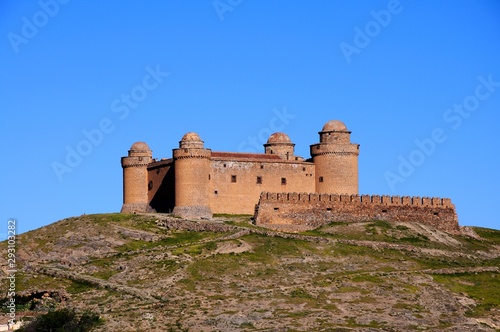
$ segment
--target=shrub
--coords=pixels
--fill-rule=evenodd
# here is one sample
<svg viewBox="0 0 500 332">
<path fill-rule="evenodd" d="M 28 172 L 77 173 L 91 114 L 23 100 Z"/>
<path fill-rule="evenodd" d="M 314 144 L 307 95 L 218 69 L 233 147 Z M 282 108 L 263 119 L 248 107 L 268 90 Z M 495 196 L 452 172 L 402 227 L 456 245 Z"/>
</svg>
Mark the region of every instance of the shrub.
<svg viewBox="0 0 500 332">
<path fill-rule="evenodd" d="M 65 308 L 55 311 L 51 311 L 46 314 L 39 316 L 29 323 L 17 331 L 23 332 L 85 332 L 90 331 L 95 327 L 101 323 L 100 316 L 88 310 L 79 316 L 74 309 L 69 309 Z"/>
</svg>

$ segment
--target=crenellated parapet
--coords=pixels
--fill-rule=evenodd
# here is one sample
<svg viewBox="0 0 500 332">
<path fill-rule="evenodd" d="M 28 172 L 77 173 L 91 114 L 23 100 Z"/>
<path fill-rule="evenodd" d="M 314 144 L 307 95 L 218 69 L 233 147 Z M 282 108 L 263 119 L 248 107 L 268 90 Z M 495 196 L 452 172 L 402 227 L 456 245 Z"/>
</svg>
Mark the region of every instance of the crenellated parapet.
<svg viewBox="0 0 500 332">
<path fill-rule="evenodd" d="M 397 222 L 417 222 L 431 225 L 439 229 L 452 233 L 459 232 L 458 220 L 454 206 L 449 198 L 429 197 L 420 197 L 377 195 L 350 195 L 307 193 L 284 193 L 262 192 L 256 210 L 255 219 L 257 224 L 287 224 L 304 225 L 316 227 L 335 221 L 352 222 L 359 222 L 377 220 L 383 220 Z"/>
<path fill-rule="evenodd" d="M 187 152 L 182 149 L 175 149 L 174 148 L 173 153 L 174 160 L 185 159 L 197 159 L 195 158 L 202 159 L 210 159 L 211 155 L 211 150 L 207 149 L 194 149 L 196 150 L 191 149 Z"/>
<path fill-rule="evenodd" d="M 138 157 L 122 157 L 121 162 L 122 168 L 137 167 L 147 167 L 150 163 L 150 158 Z"/>
<path fill-rule="evenodd" d="M 359 150 L 357 145 L 344 145 L 340 146 L 336 145 L 327 145 L 323 143 L 320 143 L 311 145 L 311 155 L 314 156 L 333 154 L 341 156 L 350 156 L 348 155 L 359 156 Z"/>
<path fill-rule="evenodd" d="M 262 192 L 260 196 L 260 202 L 271 202 L 275 201 L 282 202 L 329 202 L 350 203 L 369 204 L 404 206 L 422 206 L 433 207 L 454 208 L 454 206 L 449 198 L 429 197 L 392 196 L 382 195 L 348 195 L 330 194 L 308 193 L 284 193 Z"/>
</svg>

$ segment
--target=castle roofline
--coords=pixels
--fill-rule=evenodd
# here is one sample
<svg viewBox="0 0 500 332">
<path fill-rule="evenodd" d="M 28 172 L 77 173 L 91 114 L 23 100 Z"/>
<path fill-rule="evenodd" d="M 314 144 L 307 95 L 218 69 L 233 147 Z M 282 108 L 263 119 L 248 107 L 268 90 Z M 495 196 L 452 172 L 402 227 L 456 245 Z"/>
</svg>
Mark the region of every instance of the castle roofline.
<svg viewBox="0 0 500 332">
<path fill-rule="evenodd" d="M 264 160 L 271 160 L 275 161 L 283 160 L 277 155 L 251 153 L 229 152 L 212 152 L 212 159 L 220 159 L 243 160 L 253 159 Z"/>
<path fill-rule="evenodd" d="M 148 164 L 148 169 L 166 165 L 173 164 L 174 159 L 173 158 L 169 158 L 167 159 L 155 160 Z"/>
<path fill-rule="evenodd" d="M 249 162 L 272 162 L 292 164 L 311 164 L 311 161 L 305 161 L 303 158 L 297 157 L 301 159 L 286 160 L 277 155 L 271 154 L 248 153 L 230 152 L 212 152 L 212 160 L 234 161 Z"/>
</svg>

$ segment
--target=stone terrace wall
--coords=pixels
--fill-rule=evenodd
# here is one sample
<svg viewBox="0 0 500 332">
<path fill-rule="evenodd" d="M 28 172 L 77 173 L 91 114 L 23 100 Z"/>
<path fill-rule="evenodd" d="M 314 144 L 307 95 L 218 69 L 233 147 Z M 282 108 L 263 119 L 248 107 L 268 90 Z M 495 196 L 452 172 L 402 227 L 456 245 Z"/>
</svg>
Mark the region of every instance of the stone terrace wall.
<svg viewBox="0 0 500 332">
<path fill-rule="evenodd" d="M 320 194 L 314 193 L 278 193 L 262 192 L 255 210 L 255 220 L 257 225 L 273 224 L 278 225 L 306 225 L 312 227 L 318 227 L 335 221 L 340 222 L 360 222 L 376 220 L 383 220 L 391 222 L 416 222 L 430 225 L 446 232 L 458 234 L 460 230 L 455 207 L 448 198 L 411 197 L 405 196 L 353 195 Z"/>
</svg>

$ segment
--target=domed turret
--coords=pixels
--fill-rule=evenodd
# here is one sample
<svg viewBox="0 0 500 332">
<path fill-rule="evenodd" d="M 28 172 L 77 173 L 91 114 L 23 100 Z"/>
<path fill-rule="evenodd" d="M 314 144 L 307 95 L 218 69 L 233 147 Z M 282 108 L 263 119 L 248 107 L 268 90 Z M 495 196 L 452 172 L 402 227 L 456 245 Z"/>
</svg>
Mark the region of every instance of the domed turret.
<svg viewBox="0 0 500 332">
<path fill-rule="evenodd" d="M 175 173 L 175 207 L 173 211 L 174 214 L 185 218 L 210 218 L 212 215 L 210 208 L 209 191 L 209 183 L 211 149 L 204 149 L 204 143 L 198 134 L 193 132 L 189 132 L 184 135 L 179 143 L 179 148 L 173 150 L 173 155 L 175 163 L 174 171 Z"/>
<path fill-rule="evenodd" d="M 148 157 L 152 157 L 152 152 L 148 145 L 144 142 L 135 142 L 131 147 L 128 153 L 129 156 L 137 156 Z"/>
<path fill-rule="evenodd" d="M 323 127 L 321 132 L 319 132 L 320 136 L 320 142 L 334 142 L 344 144 L 350 144 L 350 132 L 342 121 L 336 120 L 331 120 L 326 123 Z"/>
<path fill-rule="evenodd" d="M 288 160 L 293 159 L 294 153 L 294 148 L 295 144 L 291 142 L 290 138 L 287 134 L 280 132 L 275 133 L 271 134 L 266 144 L 264 144 L 266 154 L 275 154 L 279 156 L 283 159 Z"/>
<path fill-rule="evenodd" d="M 320 139 L 320 143 L 316 144 L 310 146 L 311 152 L 315 166 L 316 188 L 316 192 L 323 193 L 348 194 L 358 194 L 358 165 L 359 145 L 350 142 L 350 133 L 344 123 L 338 120 L 332 120 L 327 122 L 319 133 Z"/>
<path fill-rule="evenodd" d="M 204 142 L 203 142 L 198 134 L 194 132 L 189 132 L 184 135 L 179 143 L 179 148 L 204 148 Z"/>
<path fill-rule="evenodd" d="M 148 180 L 147 165 L 152 162 L 152 152 L 148 145 L 144 142 L 136 142 L 131 146 L 127 157 L 122 157 L 121 162 L 123 170 L 123 205 L 121 211 L 129 213 L 132 212 L 146 212 L 150 210 L 148 199 Z"/>
<path fill-rule="evenodd" d="M 276 132 L 272 134 L 271 134 L 267 141 L 267 144 L 278 143 L 291 143 L 291 141 L 289 137 L 286 133 L 280 132 Z"/>
<path fill-rule="evenodd" d="M 336 120 L 333 120 L 329 121 L 323 126 L 322 131 L 323 132 L 342 131 L 348 131 L 346 126 L 342 121 Z"/>
</svg>

